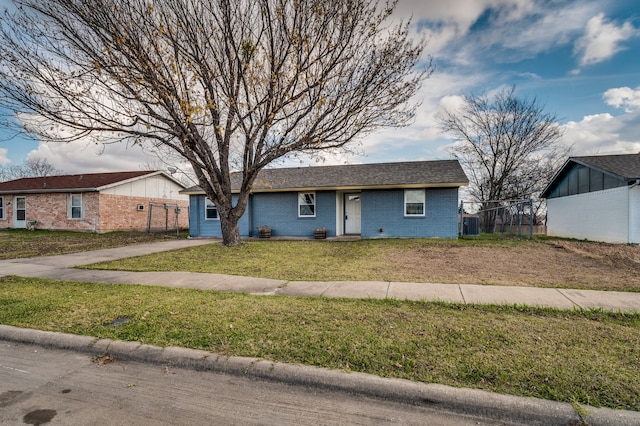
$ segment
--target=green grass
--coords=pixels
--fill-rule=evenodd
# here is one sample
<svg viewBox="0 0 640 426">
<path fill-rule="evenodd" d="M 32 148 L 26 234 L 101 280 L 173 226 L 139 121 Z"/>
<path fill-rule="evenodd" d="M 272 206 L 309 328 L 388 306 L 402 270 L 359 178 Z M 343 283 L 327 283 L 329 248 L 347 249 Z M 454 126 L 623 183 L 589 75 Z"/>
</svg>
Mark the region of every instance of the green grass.
<svg viewBox="0 0 640 426">
<path fill-rule="evenodd" d="M 93 250 L 118 247 L 156 241 L 168 238 L 160 234 L 149 234 L 141 232 L 115 232 L 102 234 L 77 232 L 37 230 L 31 231 L 23 229 L 12 229 L 8 230 L 0 230 L 0 260 L 7 259 L 64 254 Z"/>
<path fill-rule="evenodd" d="M 630 246 L 544 239 L 543 240 L 481 238 L 475 239 L 443 240 L 433 239 L 369 239 L 352 241 L 276 240 L 252 240 L 233 247 L 224 247 L 220 244 L 211 244 L 179 250 L 83 266 L 94 269 L 112 269 L 134 271 L 185 271 L 236 275 L 277 279 L 291 281 L 376 281 L 453 283 L 586 289 L 595 290 L 640 291 L 640 250 Z"/>
<path fill-rule="evenodd" d="M 375 264 L 385 267 L 382 257 L 385 248 L 394 243 L 390 242 L 360 240 L 347 242 L 313 241 L 276 241 L 270 242 L 252 241 L 233 247 L 224 247 L 218 243 L 198 247 L 194 250 L 189 249 L 160 253 L 156 255 L 130 258 L 89 266 L 96 269 L 110 269 L 144 271 L 187 271 L 216 273 L 288 280 L 333 280 L 337 279 L 354 280 L 383 279 L 379 276 L 380 268 L 371 267 Z M 394 240 L 395 245 L 402 244 L 402 240 Z"/>
<path fill-rule="evenodd" d="M 224 247 L 220 244 L 212 244 L 175 251 L 118 260 L 86 266 L 92 269 L 110 269 L 140 271 L 184 271 L 227 274 L 287 280 L 320 280 L 324 281 L 339 280 L 372 280 L 405 281 L 407 277 L 413 277 L 395 263 L 388 262 L 388 253 L 414 250 L 421 246 L 429 246 L 446 245 L 508 247 L 524 244 L 520 240 L 437 240 L 401 239 L 365 240 L 352 241 L 318 241 L 308 240 L 248 241 L 235 247 Z"/>
<path fill-rule="evenodd" d="M 184 289 L 120 285 L 108 285 L 6 277 L 0 279 L 0 324 L 135 341 L 162 346 L 171 345 L 207 350 L 226 355 L 244 356 L 375 374 L 381 376 L 475 388 L 509 394 L 531 396 L 553 400 L 640 411 L 638 376 L 640 369 L 640 314 L 619 314 L 600 311 L 565 311 L 508 306 L 468 306 L 452 304 L 388 300 L 358 300 L 273 296 L 265 297 Z M 130 322 L 111 327 L 106 325 L 121 317 L 131 318 Z"/>
</svg>

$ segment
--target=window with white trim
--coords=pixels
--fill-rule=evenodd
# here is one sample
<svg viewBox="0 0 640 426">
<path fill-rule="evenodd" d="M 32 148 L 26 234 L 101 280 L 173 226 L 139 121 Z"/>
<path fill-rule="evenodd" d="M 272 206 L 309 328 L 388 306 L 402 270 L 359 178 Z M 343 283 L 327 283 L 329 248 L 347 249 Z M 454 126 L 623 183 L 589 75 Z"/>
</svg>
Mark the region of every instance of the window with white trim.
<svg viewBox="0 0 640 426">
<path fill-rule="evenodd" d="M 70 194 L 70 208 L 69 217 L 73 219 L 79 219 L 83 217 L 82 198 L 82 194 Z"/>
<path fill-rule="evenodd" d="M 3 220 L 4 218 L 4 197 L 1 197 L 0 195 L 0 220 Z"/>
<path fill-rule="evenodd" d="M 298 217 L 316 217 L 316 203 L 315 192 L 300 192 L 298 196 Z"/>
<path fill-rule="evenodd" d="M 404 205 L 405 207 L 404 211 L 404 215 L 410 217 L 414 217 L 425 216 L 425 189 L 407 189 L 404 193 Z"/>
<path fill-rule="evenodd" d="M 211 200 L 207 199 L 206 198 L 205 205 L 205 220 L 219 220 L 218 211 L 216 206 Z"/>
</svg>

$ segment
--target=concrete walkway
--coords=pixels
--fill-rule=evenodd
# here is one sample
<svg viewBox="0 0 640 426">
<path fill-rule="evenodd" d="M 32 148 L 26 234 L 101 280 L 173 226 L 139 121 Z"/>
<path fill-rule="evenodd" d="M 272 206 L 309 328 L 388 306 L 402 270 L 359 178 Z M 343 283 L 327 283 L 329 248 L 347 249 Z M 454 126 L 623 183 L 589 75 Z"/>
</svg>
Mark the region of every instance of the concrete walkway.
<svg viewBox="0 0 640 426">
<path fill-rule="evenodd" d="M 76 266 L 213 243 L 213 240 L 197 239 L 184 239 L 64 255 L 6 260 L 0 261 L 0 275 L 10 275 L 78 281 L 154 285 L 247 293 L 261 295 L 315 296 L 349 298 L 387 298 L 450 302 L 470 304 L 516 304 L 564 309 L 581 308 L 585 309 L 598 308 L 615 311 L 640 312 L 640 293 L 606 291 L 465 284 L 447 284 L 431 283 L 336 281 L 332 282 L 290 281 L 217 274 L 182 272 L 136 272 L 75 269 Z"/>
</svg>

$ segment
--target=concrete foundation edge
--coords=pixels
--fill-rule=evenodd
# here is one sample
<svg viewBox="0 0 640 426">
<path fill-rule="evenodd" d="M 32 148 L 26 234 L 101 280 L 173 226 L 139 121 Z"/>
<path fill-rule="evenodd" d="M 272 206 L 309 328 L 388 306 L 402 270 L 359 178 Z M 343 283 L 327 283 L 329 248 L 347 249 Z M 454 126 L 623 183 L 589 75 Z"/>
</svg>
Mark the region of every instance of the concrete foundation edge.
<svg viewBox="0 0 640 426">
<path fill-rule="evenodd" d="M 160 347 L 132 342 L 121 341 L 0 325 L 0 340 L 33 344 L 46 347 L 74 350 L 96 356 L 108 354 L 118 359 L 154 363 L 198 370 L 205 370 L 252 378 L 278 381 L 295 385 L 305 385 L 363 395 L 462 414 L 518 424 L 541 425 L 560 425 L 577 424 L 581 420 L 592 426 L 630 426 L 640 424 L 640 412 L 581 406 L 581 418 L 571 404 L 526 397 L 503 395 L 475 389 L 457 388 L 443 385 L 413 382 L 402 379 L 389 379 L 362 373 L 353 373 L 308 366 L 280 363 L 245 357 L 228 357 L 205 351 L 174 347 Z"/>
</svg>

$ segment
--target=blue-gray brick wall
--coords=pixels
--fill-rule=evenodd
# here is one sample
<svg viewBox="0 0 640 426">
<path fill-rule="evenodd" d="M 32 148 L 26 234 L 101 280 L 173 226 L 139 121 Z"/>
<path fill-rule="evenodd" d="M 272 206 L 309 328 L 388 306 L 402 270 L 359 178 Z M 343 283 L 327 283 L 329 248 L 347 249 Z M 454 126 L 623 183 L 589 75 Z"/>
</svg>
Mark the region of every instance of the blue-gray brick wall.
<svg viewBox="0 0 640 426">
<path fill-rule="evenodd" d="M 426 189 L 425 217 L 404 217 L 404 190 L 363 190 L 361 196 L 361 238 L 456 238 L 458 234 L 458 188 Z M 313 229 L 325 227 L 329 237 L 336 235 L 336 191 L 316 191 L 316 217 L 312 218 L 298 217 L 298 192 L 266 193 L 258 193 L 251 195 L 247 210 L 239 222 L 241 236 L 257 236 L 256 227 L 265 225 L 271 227 L 273 236 L 313 236 Z M 190 198 L 190 236 L 195 237 L 221 237 L 220 220 L 205 220 L 205 196 L 193 194 Z"/>
<path fill-rule="evenodd" d="M 189 233 L 191 237 L 222 237 L 221 225 L 219 219 L 213 220 L 209 220 L 205 219 L 205 215 L 206 197 L 203 195 L 190 195 L 189 222 Z M 238 222 L 240 235 L 245 237 L 249 235 L 249 217 L 247 213 L 245 213 Z M 234 203 L 238 201 L 234 196 Z"/>
<path fill-rule="evenodd" d="M 251 207 L 250 212 L 254 235 L 257 226 L 269 226 L 272 231 L 272 236 L 303 236 L 312 237 L 314 228 L 326 228 L 328 236 L 336 236 L 336 198 L 335 191 L 316 191 L 316 217 L 298 217 L 298 192 L 266 193 L 257 193 L 252 195 Z"/>
<path fill-rule="evenodd" d="M 392 190 L 375 190 L 363 191 L 361 197 L 362 214 L 361 219 L 362 225 L 361 234 L 362 238 L 383 238 L 388 237 L 407 238 L 411 237 L 424 238 L 457 238 L 458 232 L 457 216 L 458 188 L 441 188 L 436 189 L 427 189 L 425 196 L 425 217 L 404 217 L 404 190 L 400 189 Z"/>
</svg>

